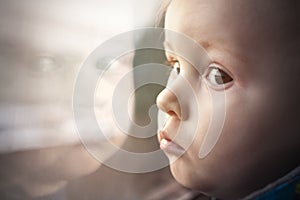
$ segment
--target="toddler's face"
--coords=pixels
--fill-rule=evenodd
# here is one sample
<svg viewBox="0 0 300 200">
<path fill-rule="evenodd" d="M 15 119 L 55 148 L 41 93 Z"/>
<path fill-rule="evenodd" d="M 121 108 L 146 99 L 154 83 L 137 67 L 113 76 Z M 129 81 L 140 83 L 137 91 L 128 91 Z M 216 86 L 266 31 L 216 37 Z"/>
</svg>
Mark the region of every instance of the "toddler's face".
<svg viewBox="0 0 300 200">
<path fill-rule="evenodd" d="M 165 28 L 182 33 L 194 39 L 205 49 L 211 60 L 202 74 L 181 56 L 175 53 L 180 47 L 173 43 L 171 38 L 166 33 L 166 45 L 175 52 L 174 54 L 166 53 L 174 68 L 172 84 L 158 96 L 157 103 L 160 109 L 167 114 L 168 119 L 159 135 L 162 149 L 166 150 L 167 155 L 171 159 L 181 153 L 179 145 L 186 149 L 183 155 L 171 164 L 171 170 L 175 178 L 185 186 L 201 190 L 205 193 L 225 198 L 235 198 L 240 197 L 254 190 L 283 175 L 299 164 L 299 160 L 290 157 L 300 157 L 294 152 L 299 152 L 299 137 L 295 133 L 297 129 L 295 121 L 300 120 L 295 108 L 297 104 L 298 90 L 296 86 L 299 62 L 294 57 L 299 50 L 295 39 L 293 8 L 274 1 L 252 1 L 232 0 L 228 1 L 210 0 L 191 0 L 187 1 L 173 0 L 167 10 L 165 24 Z M 214 115 L 221 115 L 225 108 L 225 119 L 220 137 L 210 152 L 203 158 L 199 158 L 199 151 L 211 123 Z M 181 87 L 185 80 L 189 83 L 196 95 L 196 105 L 193 101 L 195 94 L 183 92 Z M 197 123 L 195 138 L 189 148 L 185 148 L 187 141 L 192 139 L 195 122 Z M 218 94 L 225 94 L 225 101 L 218 102 Z"/>
</svg>

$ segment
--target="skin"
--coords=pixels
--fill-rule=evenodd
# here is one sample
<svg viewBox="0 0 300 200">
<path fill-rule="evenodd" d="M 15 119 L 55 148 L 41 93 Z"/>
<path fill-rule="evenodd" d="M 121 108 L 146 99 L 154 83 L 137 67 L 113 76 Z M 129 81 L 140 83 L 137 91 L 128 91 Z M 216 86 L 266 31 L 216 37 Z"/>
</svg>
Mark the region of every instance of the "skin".
<svg viewBox="0 0 300 200">
<path fill-rule="evenodd" d="M 300 73 L 299 69 L 299 26 L 299 8 L 293 1 L 254 1 L 232 0 L 227 1 L 209 0 L 193 0 L 187 1 L 173 0 L 166 11 L 165 28 L 187 35 L 203 46 L 211 59 L 211 63 L 217 63 L 217 67 L 225 71 L 233 80 L 225 85 L 225 90 L 218 91 L 211 83 L 190 64 L 181 57 L 176 55 L 176 49 L 181 48 L 174 44 L 166 33 L 166 40 L 173 48 L 175 55 L 167 54 L 167 59 L 178 62 L 180 66 L 180 75 L 184 79 L 175 79 L 167 89 L 163 90 L 157 98 L 157 105 L 169 118 L 164 128 L 165 134 L 176 143 L 183 147 L 185 142 L 191 138 L 190 124 L 198 122 L 192 110 L 197 110 L 201 118 L 193 142 L 183 155 L 170 165 L 172 173 L 176 180 L 184 186 L 202 191 L 203 193 L 223 199 L 234 199 L 242 197 L 281 177 L 299 165 L 300 137 L 298 133 L 299 127 L 299 113 L 298 102 L 300 97 L 297 81 Z M 225 106 L 226 114 L 224 125 L 219 139 L 210 153 L 201 160 L 198 155 L 199 150 L 209 126 L 212 115 L 212 98 L 209 93 L 216 93 L 224 92 L 226 96 L 226 103 L 217 106 Z M 191 102 L 192 94 L 183 93 L 180 86 L 184 80 L 188 81 L 195 92 L 197 104 L 202 106 L 199 110 Z M 173 155 L 167 154 L 170 159 Z"/>
</svg>

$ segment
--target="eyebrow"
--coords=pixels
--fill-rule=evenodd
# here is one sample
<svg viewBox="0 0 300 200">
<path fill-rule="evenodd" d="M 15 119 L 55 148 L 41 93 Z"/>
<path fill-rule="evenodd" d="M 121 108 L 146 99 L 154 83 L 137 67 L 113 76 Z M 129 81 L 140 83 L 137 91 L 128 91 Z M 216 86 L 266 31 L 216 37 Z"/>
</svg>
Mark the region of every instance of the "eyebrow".
<svg viewBox="0 0 300 200">
<path fill-rule="evenodd" d="M 197 41 L 198 46 L 199 45 L 206 50 L 207 50 L 211 48 L 213 46 L 211 42 L 207 41 Z M 164 48 L 167 48 L 173 51 L 174 51 L 174 49 L 171 44 L 170 42 L 166 41 L 163 42 Z"/>
<path fill-rule="evenodd" d="M 168 41 L 164 41 L 163 43 L 163 47 L 164 46 L 167 57 L 169 56 L 167 55 L 176 55 L 176 53 L 175 48 L 173 48 L 171 43 Z M 208 42 L 204 42 L 206 43 L 200 44 L 200 47 L 206 51 L 203 52 L 207 51 L 207 47 L 208 48 L 212 45 Z M 205 69 L 208 66 L 204 65 L 199 65 L 201 66 L 195 66 L 199 71 L 202 75 L 203 74 Z M 199 45 L 198 41 L 197 44 Z"/>
<path fill-rule="evenodd" d="M 219 47 L 217 46 L 213 44 L 213 43 L 206 40 L 196 40 L 197 44 L 199 45 L 207 51 L 211 50 L 210 49 L 214 48 L 220 51 L 224 51 L 226 52 L 233 57 L 236 58 L 245 63 L 247 62 L 247 57 L 244 56 L 238 53 L 235 53 L 228 49 L 229 48 Z M 166 49 L 170 49 L 171 51 L 175 52 L 175 50 L 172 46 L 170 42 L 166 41 L 165 40 L 163 44 Z"/>
<path fill-rule="evenodd" d="M 198 44 L 206 50 L 210 49 L 213 45 L 212 44 L 211 42 L 207 41 L 197 41 Z"/>
</svg>

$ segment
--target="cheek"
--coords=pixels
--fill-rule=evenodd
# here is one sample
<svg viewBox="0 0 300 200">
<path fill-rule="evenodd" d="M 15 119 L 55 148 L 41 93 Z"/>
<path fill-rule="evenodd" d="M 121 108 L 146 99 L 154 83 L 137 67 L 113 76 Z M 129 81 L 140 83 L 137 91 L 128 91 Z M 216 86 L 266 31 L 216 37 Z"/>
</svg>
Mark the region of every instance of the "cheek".
<svg viewBox="0 0 300 200">
<path fill-rule="evenodd" d="M 188 117 L 186 121 L 182 122 L 184 127 L 185 131 L 178 135 L 179 137 L 183 137 L 181 141 L 188 141 L 193 140 L 191 144 L 184 155 L 171 165 L 171 170 L 176 180 L 185 186 L 191 188 L 199 188 L 203 191 L 207 191 L 211 184 L 207 177 L 206 167 L 201 164 L 205 164 L 205 160 L 199 159 L 199 153 L 204 140 L 208 132 L 211 122 L 213 110 L 212 96 L 204 84 L 199 88 L 195 88 L 195 90 L 198 90 L 197 97 L 197 105 L 189 103 L 188 112 Z M 197 123 L 197 126 L 192 126 Z M 199 187 L 199 183 L 202 185 Z"/>
<path fill-rule="evenodd" d="M 233 88 L 233 90 L 229 90 L 226 94 L 226 102 L 225 106 L 226 112 L 224 123 L 222 129 L 222 133 L 217 144 L 214 149 L 216 154 L 221 157 L 226 157 L 230 162 L 224 161 L 221 160 L 220 162 L 224 165 L 231 165 L 230 163 L 234 161 L 230 159 L 235 159 L 235 161 L 241 161 L 241 163 L 246 163 L 248 159 L 250 160 L 253 155 L 253 147 L 259 148 L 256 145 L 262 142 L 261 139 L 268 137 L 269 133 L 268 128 L 268 121 L 270 118 L 270 110 L 268 101 L 260 91 L 256 89 L 255 93 L 247 92 Z"/>
<path fill-rule="evenodd" d="M 208 188 L 212 185 L 217 183 L 220 179 L 231 177 L 236 171 L 236 167 L 240 164 L 235 164 L 235 167 L 231 164 L 237 160 L 244 161 L 245 152 L 251 152 L 250 148 L 253 147 L 253 143 L 257 142 L 257 139 L 251 137 L 255 136 L 252 132 L 255 128 L 252 124 L 262 115 L 256 110 L 263 112 L 260 107 L 265 107 L 265 102 L 259 99 L 249 99 L 242 95 L 236 95 L 239 93 L 227 92 L 224 100 L 224 93 L 211 91 L 204 84 L 197 95 L 197 100 L 198 108 L 195 106 L 189 106 L 189 117 L 187 121 L 198 125 L 195 137 L 190 147 L 184 156 L 177 161 L 171 168 L 176 179 L 180 182 L 191 187 L 201 188 Z M 201 159 L 200 153 L 201 148 L 208 148 L 208 154 Z M 200 186 L 198 182 L 202 182 Z M 189 135 L 194 134 L 189 132 Z M 226 174 L 224 170 L 226 168 Z"/>
<path fill-rule="evenodd" d="M 207 84 L 203 83 L 199 88 L 196 88 L 196 91 L 200 91 L 197 94 L 197 99 L 198 109 L 194 108 L 190 108 L 190 112 L 192 117 L 190 120 L 197 124 L 197 128 L 196 135 L 195 139 L 190 151 L 193 156 L 197 155 L 197 159 L 202 159 L 206 157 L 215 147 L 223 131 L 223 127 L 225 123 L 226 117 L 227 96 L 226 92 L 222 91 L 217 91 L 210 88 Z"/>
<path fill-rule="evenodd" d="M 187 107 L 188 111 L 188 115 L 189 117 L 186 121 L 182 122 L 188 127 L 193 127 L 193 129 L 190 129 L 188 133 L 188 137 L 191 138 L 193 137 L 193 141 L 190 147 L 187 152 L 188 155 L 192 157 L 197 157 L 199 160 L 199 152 L 201 148 L 211 126 L 211 122 L 213 118 L 213 113 L 214 107 L 212 99 L 212 95 L 205 84 L 201 84 L 200 88 L 194 88 L 195 93 L 197 93 L 195 97 L 197 101 L 191 102 L 189 102 L 189 106 Z"/>
<path fill-rule="evenodd" d="M 261 143 L 262 140 L 264 140 L 273 135 L 273 124 L 277 114 L 270 102 L 270 99 L 272 99 L 272 95 L 264 92 L 257 88 L 255 92 L 249 92 L 248 94 L 240 92 L 241 93 L 229 93 L 227 97 L 226 108 L 226 118 L 223 129 L 222 134 L 222 144 L 229 144 L 225 147 L 229 149 L 241 150 L 248 147 L 252 149 L 255 144 Z"/>
<path fill-rule="evenodd" d="M 267 166 L 267 163 L 272 161 L 269 156 L 272 148 L 276 142 L 274 135 L 275 130 L 272 124 L 273 119 L 270 105 L 264 94 L 260 93 L 258 89 L 257 93 L 249 96 L 242 93 L 232 93 L 228 91 L 226 101 L 226 116 L 220 137 L 217 143 L 207 157 L 202 160 L 198 160 L 195 165 L 205 173 L 206 178 L 214 185 L 221 188 L 226 186 L 219 185 L 222 181 L 220 180 L 228 180 L 226 187 L 229 189 L 238 188 L 240 189 L 249 187 L 247 185 L 255 184 L 256 181 L 253 182 L 253 175 L 261 174 L 262 169 L 257 167 L 258 162 L 260 166 Z"/>
</svg>

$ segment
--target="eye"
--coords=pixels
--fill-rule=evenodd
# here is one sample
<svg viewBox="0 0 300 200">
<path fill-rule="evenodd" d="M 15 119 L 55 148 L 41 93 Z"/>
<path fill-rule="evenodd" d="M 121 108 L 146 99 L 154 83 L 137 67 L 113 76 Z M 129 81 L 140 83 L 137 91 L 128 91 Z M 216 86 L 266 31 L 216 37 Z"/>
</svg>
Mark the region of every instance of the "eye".
<svg viewBox="0 0 300 200">
<path fill-rule="evenodd" d="M 170 66 L 172 67 L 172 74 L 179 75 L 180 73 L 180 64 L 178 60 L 170 60 L 172 61 L 168 61 Z"/>
<path fill-rule="evenodd" d="M 178 76 L 180 73 L 180 65 L 178 61 L 176 61 L 173 66 L 173 70 Z"/>
<path fill-rule="evenodd" d="M 208 71 L 205 77 L 208 82 L 214 87 L 224 87 L 224 85 L 228 85 L 229 83 L 233 82 L 233 78 L 227 73 L 223 70 L 215 66 L 211 66 L 213 67 L 209 67 Z"/>
</svg>

